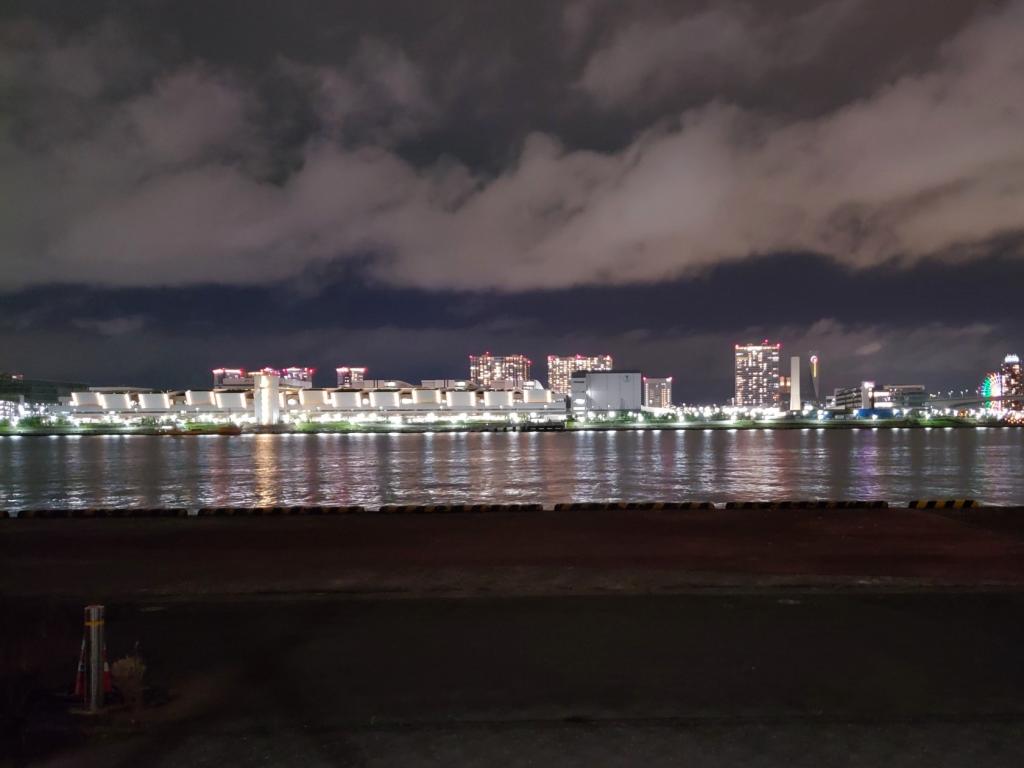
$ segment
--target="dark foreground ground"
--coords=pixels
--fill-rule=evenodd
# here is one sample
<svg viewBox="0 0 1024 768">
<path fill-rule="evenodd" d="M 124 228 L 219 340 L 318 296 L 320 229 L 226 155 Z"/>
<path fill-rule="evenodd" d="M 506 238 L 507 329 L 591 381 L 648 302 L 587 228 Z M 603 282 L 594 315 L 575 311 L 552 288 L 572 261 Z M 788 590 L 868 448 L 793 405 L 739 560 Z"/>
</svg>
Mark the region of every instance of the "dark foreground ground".
<svg viewBox="0 0 1024 768">
<path fill-rule="evenodd" d="M 0 588 L 11 594 L 87 598 L 311 592 L 420 595 L 518 594 L 669 590 L 704 585 L 908 583 L 914 585 L 1024 585 L 1024 508 L 947 513 L 908 509 L 623 511 L 451 514 L 360 514 L 323 517 L 132 519 L 0 520 Z"/>
<path fill-rule="evenodd" d="M 35 665 L 37 696 L 26 747 L 33 764 L 75 766 L 376 765 L 1024 766 L 1024 538 L 1017 521 L 1001 515 L 964 522 L 924 512 L 839 512 L 584 513 L 570 515 L 272 520 L 5 521 L 0 525 L 3 658 Z M 107 603 L 109 656 L 120 657 L 137 643 L 146 661 L 150 701 L 134 725 L 124 711 L 85 721 L 67 715 L 56 693 L 70 687 L 77 658 L 82 606 L 92 600 Z"/>
</svg>

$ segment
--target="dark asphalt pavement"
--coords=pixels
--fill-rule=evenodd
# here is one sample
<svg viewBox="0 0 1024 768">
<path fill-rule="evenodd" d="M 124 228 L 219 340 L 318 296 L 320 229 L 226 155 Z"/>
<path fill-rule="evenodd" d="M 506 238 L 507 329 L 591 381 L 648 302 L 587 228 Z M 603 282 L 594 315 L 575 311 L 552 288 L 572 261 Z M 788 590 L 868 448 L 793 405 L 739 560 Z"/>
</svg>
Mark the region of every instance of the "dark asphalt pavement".
<svg viewBox="0 0 1024 768">
<path fill-rule="evenodd" d="M 149 710 L 136 734 L 92 738 L 78 748 L 50 755 L 49 764 L 70 766 L 431 765 L 962 766 L 1021 766 L 1024 760 L 1024 594 L 1017 592 L 885 592 L 766 590 L 641 596 L 373 600 L 306 595 L 235 599 L 133 601 L 108 604 L 109 648 L 115 658 L 138 641 L 149 668 L 148 683 L 171 693 L 171 702 Z M 35 602 L 30 610 L 48 610 L 58 623 L 79 621 L 80 604 Z M 65 667 L 51 673 L 71 678 L 78 640 L 72 633 Z M 8 605 L 27 611 L 22 599 Z"/>
<path fill-rule="evenodd" d="M 970 519 L 908 509 L 856 510 L 727 510 L 389 515 L 374 514 L 311 518 L 46 520 L 0 520 L 0 594 L 79 597 L 99 601 L 156 594 L 183 595 L 282 592 L 317 592 L 527 594 L 614 590 L 616 581 L 632 591 L 694 584 L 755 584 L 770 581 L 847 584 L 878 580 L 957 586 L 1024 584 L 1024 512 L 972 511 Z"/>
</svg>

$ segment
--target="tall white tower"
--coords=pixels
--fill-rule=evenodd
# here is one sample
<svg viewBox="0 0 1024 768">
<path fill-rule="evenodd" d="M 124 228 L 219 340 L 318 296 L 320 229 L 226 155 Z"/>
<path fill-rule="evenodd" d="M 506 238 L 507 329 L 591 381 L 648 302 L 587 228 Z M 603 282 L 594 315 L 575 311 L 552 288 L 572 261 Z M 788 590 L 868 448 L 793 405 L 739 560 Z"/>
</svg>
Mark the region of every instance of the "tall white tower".
<svg viewBox="0 0 1024 768">
<path fill-rule="evenodd" d="M 280 421 L 280 376 L 276 374 L 264 373 L 253 373 L 254 385 L 253 398 L 256 422 L 260 425 L 264 426 L 275 425 Z"/>
<path fill-rule="evenodd" d="M 789 410 L 794 411 L 799 411 L 802 409 L 801 388 L 801 372 L 800 365 L 801 357 L 792 355 L 790 369 L 790 401 Z"/>
</svg>

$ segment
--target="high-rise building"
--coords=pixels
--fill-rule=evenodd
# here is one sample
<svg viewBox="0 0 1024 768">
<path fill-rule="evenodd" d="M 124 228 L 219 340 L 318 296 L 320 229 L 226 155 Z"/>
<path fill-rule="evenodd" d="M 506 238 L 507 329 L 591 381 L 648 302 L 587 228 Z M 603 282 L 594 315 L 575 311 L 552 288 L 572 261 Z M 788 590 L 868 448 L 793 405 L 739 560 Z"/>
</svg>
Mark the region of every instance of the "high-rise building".
<svg viewBox="0 0 1024 768">
<path fill-rule="evenodd" d="M 548 387 L 554 395 L 566 396 L 570 394 L 570 380 L 574 372 L 605 371 L 613 370 L 613 357 L 609 355 L 586 356 L 577 354 L 570 356 L 549 355 L 547 359 L 548 371 Z"/>
<path fill-rule="evenodd" d="M 643 381 L 644 385 L 644 402 L 647 407 L 660 408 L 668 408 L 672 406 L 672 377 L 658 378 L 651 378 L 645 377 Z"/>
<path fill-rule="evenodd" d="M 522 387 L 530 378 L 531 361 L 522 354 L 497 356 L 485 351 L 482 355 L 470 355 L 470 379 L 481 387 L 508 386 L 515 388 Z"/>
<path fill-rule="evenodd" d="M 342 366 L 336 368 L 337 380 L 337 387 L 344 388 L 357 389 L 362 387 L 368 368 L 364 367 Z"/>
<path fill-rule="evenodd" d="M 742 407 L 755 407 L 764 408 L 777 407 L 779 403 L 781 343 L 769 343 L 766 339 L 762 344 L 735 344 L 735 405 Z"/>
<path fill-rule="evenodd" d="M 1019 356 L 1015 354 L 1007 354 L 1000 368 L 1001 387 L 1003 396 L 1013 398 L 1003 401 L 1003 408 L 1007 410 L 1024 410 L 1024 375 L 1022 375 L 1022 366 Z"/>
</svg>

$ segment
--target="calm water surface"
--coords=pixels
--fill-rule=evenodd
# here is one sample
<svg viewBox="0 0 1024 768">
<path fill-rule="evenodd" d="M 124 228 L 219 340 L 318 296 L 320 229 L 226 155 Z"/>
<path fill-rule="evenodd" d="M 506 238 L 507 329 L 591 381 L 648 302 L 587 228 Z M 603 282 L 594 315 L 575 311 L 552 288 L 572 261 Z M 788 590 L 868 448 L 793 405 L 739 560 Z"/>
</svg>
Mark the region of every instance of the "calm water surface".
<svg viewBox="0 0 1024 768">
<path fill-rule="evenodd" d="M 0 509 L 45 506 L 343 504 L 510 501 L 551 503 L 576 500 L 736 500 L 828 498 L 874 498 L 900 502 L 916 497 L 971 498 L 998 504 L 1024 503 L 1024 429 L 837 430 L 631 431 L 624 432 L 206 436 L 183 438 L 133 436 L 0 438 Z"/>
</svg>

